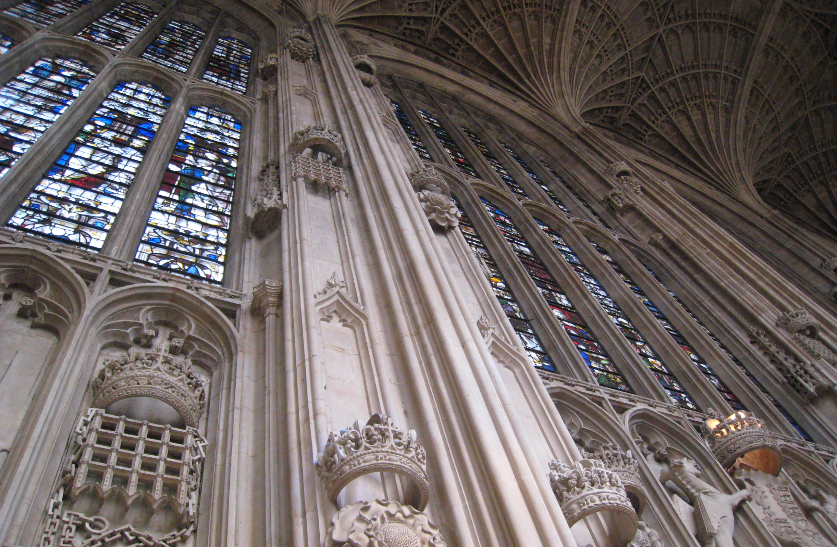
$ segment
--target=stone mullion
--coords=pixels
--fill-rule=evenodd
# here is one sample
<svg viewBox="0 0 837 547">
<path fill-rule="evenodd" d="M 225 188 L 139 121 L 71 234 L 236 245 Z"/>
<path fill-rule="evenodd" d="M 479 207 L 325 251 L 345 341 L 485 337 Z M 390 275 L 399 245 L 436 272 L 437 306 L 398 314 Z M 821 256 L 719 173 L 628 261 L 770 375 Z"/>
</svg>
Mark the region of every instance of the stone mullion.
<svg viewBox="0 0 837 547">
<path fill-rule="evenodd" d="M 393 78 L 399 101 L 398 101 L 408 118 L 410 122 L 435 162 L 450 168 L 455 172 L 459 172 L 457 167 L 437 139 L 435 135 L 421 116 L 416 107 L 398 83 L 398 78 Z"/>
<path fill-rule="evenodd" d="M 133 261 L 140 239 L 146 225 L 173 149 L 186 117 L 188 91 L 184 87 L 172 101 L 137 171 L 107 238 L 101 250 L 102 253 L 128 262 Z"/>
<path fill-rule="evenodd" d="M 122 55 L 139 58 L 145 50 L 164 29 L 177 13 L 177 2 L 173 1 L 162 9 L 152 21 L 141 31 L 139 35 L 135 38 L 120 52 Z"/>
<path fill-rule="evenodd" d="M 222 13 L 216 17 L 214 22 L 207 31 L 203 42 L 193 58 L 189 68 L 186 74 L 188 77 L 200 80 L 206 68 L 208 62 L 214 50 L 215 44 L 219 36 L 225 15 L 226 14 Z M 248 81 L 248 88 L 253 84 Z M 255 55 L 250 58 L 255 59 Z M 253 64 L 251 61 L 251 71 Z"/>
<path fill-rule="evenodd" d="M 58 21 L 44 30 L 50 32 L 73 36 L 88 25 L 120 4 L 122 0 L 94 0 L 71 14 Z"/>
<path fill-rule="evenodd" d="M 569 265 L 536 223 L 532 219 L 528 210 L 513 208 L 513 212 L 509 211 L 518 229 L 523 235 L 570 300 L 584 321 L 596 336 L 597 340 L 608 352 L 616 367 L 637 394 L 670 402 L 667 394 L 642 360 L 638 356 L 619 330 Z M 545 222 L 564 227 L 564 230 L 556 230 L 563 236 L 569 226 L 557 220 L 558 214 L 553 212 L 554 218 L 540 218 Z M 555 328 L 564 330 L 550 310 Z M 585 363 L 586 379 L 595 382 Z M 546 300 L 539 294 L 540 301 Z"/>
</svg>

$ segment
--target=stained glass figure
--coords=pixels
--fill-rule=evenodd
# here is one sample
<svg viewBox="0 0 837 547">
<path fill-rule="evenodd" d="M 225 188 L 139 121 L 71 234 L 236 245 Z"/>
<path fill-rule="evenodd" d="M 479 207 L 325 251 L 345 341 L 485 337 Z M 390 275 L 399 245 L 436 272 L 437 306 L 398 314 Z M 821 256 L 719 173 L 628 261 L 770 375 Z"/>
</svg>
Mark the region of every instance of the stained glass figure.
<svg viewBox="0 0 837 547">
<path fill-rule="evenodd" d="M 197 52 L 205 35 L 204 30 L 198 26 L 184 21 L 170 21 L 166 27 L 142 54 L 142 58 L 181 73 L 187 72 L 193 58 Z"/>
<path fill-rule="evenodd" d="M 0 89 L 0 176 L 4 175 L 17 160 L 72 103 L 79 96 L 95 75 L 91 69 L 78 60 L 58 58 L 39 60 Z"/>
<path fill-rule="evenodd" d="M 26 0 L 4 11 L 7 14 L 37 25 L 48 26 L 54 23 L 88 3 L 91 0 Z"/>
<path fill-rule="evenodd" d="M 509 154 L 523 169 L 535 183 L 541 187 L 553 203 L 563 212 L 567 215 L 571 215 L 570 211 L 565 206 L 549 187 L 529 166 L 510 146 L 499 140 L 500 144 Z"/>
<path fill-rule="evenodd" d="M 223 279 L 231 211 L 236 177 L 241 123 L 220 108 L 200 106 L 191 108 L 172 155 L 135 258 L 140 262 L 207 281 L 220 283 Z"/>
<path fill-rule="evenodd" d="M 235 38 L 229 37 L 221 37 L 217 41 L 202 79 L 209 82 L 242 94 L 246 93 L 251 61 L 252 49 L 243 42 Z"/>
<path fill-rule="evenodd" d="M 0 34 L 0 54 L 3 54 L 9 51 L 13 44 L 13 40 L 5 35 Z"/>
<path fill-rule="evenodd" d="M 796 420 L 770 393 L 743 364 L 706 326 L 685 304 L 674 292 L 670 290 L 660 278 L 649 268 L 643 264 L 643 266 L 649 273 L 661 286 L 681 307 L 707 335 L 725 354 L 730 360 L 755 386 L 776 409 L 783 416 L 802 438 L 808 441 L 813 441 L 813 439 L 802 427 Z"/>
<path fill-rule="evenodd" d="M 90 249 L 100 249 L 121 207 L 127 191 L 171 100 L 155 86 L 146 83 L 130 82 L 118 84 L 92 116 L 18 210 L 9 222 L 9 226 Z"/>
<path fill-rule="evenodd" d="M 415 150 L 422 159 L 432 160 L 429 152 L 419 136 L 414 129 L 407 116 L 397 101 L 390 100 L 396 116 L 403 129 Z"/>
<path fill-rule="evenodd" d="M 521 341 L 528 355 L 535 367 L 551 371 L 555 370 L 553 363 L 533 329 L 530 322 L 525 318 L 517 301 L 484 243 L 477 233 L 472 223 L 454 197 L 455 202 L 459 210 L 459 227 L 466 241 L 483 267 L 496 298 Z"/>
<path fill-rule="evenodd" d="M 673 403 L 691 410 L 697 410 L 697 406 L 670 370 L 660 359 L 621 309 L 609 296 L 603 287 L 584 265 L 579 258 L 566 243 L 561 236 L 542 221 L 535 219 L 538 224 L 582 282 L 587 290 L 600 305 L 640 358 L 647 366 L 663 387 Z"/>
<path fill-rule="evenodd" d="M 81 38 L 116 50 L 120 50 L 133 40 L 148 24 L 157 15 L 152 9 L 142 4 L 123 2 L 116 7 L 89 25 L 76 35 Z"/>
<path fill-rule="evenodd" d="M 600 216 L 583 198 L 578 192 L 558 174 L 556 170 L 551 167 L 548 163 L 541 159 L 540 162 L 555 178 L 559 182 L 569 191 L 584 208 L 606 228 L 610 229 L 610 227 Z"/>
<path fill-rule="evenodd" d="M 477 135 L 466 127 L 462 126 L 460 128 L 476 147 L 512 192 L 521 197 L 528 199 L 529 197 L 523 189 L 508 172 L 502 164 L 490 151 Z"/>
<path fill-rule="evenodd" d="M 420 114 L 458 169 L 464 174 L 473 177 L 478 177 L 477 172 L 447 131 L 437 119 L 428 112 L 420 108 L 417 108 Z"/>
<path fill-rule="evenodd" d="M 669 321 L 665 315 L 657 308 L 644 292 L 602 246 L 588 239 L 591 244 L 600 254 L 649 311 L 655 319 L 668 333 L 686 354 L 692 362 L 734 410 L 746 410 L 745 406 L 718 376 L 692 345 L 686 339 Z"/>
</svg>

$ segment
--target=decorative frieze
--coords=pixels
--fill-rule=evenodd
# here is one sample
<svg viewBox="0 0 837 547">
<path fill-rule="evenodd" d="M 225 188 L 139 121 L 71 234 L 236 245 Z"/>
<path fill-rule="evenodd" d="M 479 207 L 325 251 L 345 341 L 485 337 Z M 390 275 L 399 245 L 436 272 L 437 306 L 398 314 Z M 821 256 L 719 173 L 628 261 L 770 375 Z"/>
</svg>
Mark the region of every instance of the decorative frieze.
<svg viewBox="0 0 837 547">
<path fill-rule="evenodd" d="M 259 238 L 263 237 L 278 227 L 282 210 L 287 207 L 283 202 L 280 181 L 280 166 L 278 162 L 270 161 L 263 165 L 259 175 L 259 188 L 257 193 L 251 200 L 248 218 L 250 222 L 250 229 L 254 236 Z"/>
<path fill-rule="evenodd" d="M 299 62 L 305 62 L 312 58 L 315 54 L 316 50 L 313 38 L 305 29 L 296 28 L 288 31 L 288 34 L 284 42 L 284 48 L 288 50 L 292 59 Z"/>
<path fill-rule="evenodd" d="M 736 465 L 739 460 L 747 466 L 775 476 L 781 471 L 782 457 L 777 441 L 762 421 L 746 411 L 738 411 L 724 419 L 710 408 L 709 417 L 702 426 L 702 433 L 713 454 L 725 469 L 729 469 Z"/>
<path fill-rule="evenodd" d="M 446 545 L 437 527 L 433 525 L 425 514 L 410 506 L 387 500 L 378 500 L 371 502 L 360 502 L 343 508 L 332 516 L 331 526 L 326 533 L 326 547 L 445 547 Z"/>
<path fill-rule="evenodd" d="M 641 516 L 646 505 L 647 499 L 637 462 L 630 451 L 624 451 L 614 445 L 603 445 L 596 449 L 585 453 L 587 458 L 601 461 L 607 469 L 617 474 L 637 514 Z"/>
<path fill-rule="evenodd" d="M 325 448 L 319 456 L 317 470 L 323 481 L 328 498 L 334 500 L 345 486 L 357 478 L 370 473 L 388 472 L 397 474 L 408 479 L 412 488 L 406 488 L 404 494 L 404 502 L 419 511 L 426 507 L 429 494 L 429 483 L 426 471 L 426 450 L 416 442 L 416 433 L 413 429 L 403 433 L 385 414 L 374 414 L 363 427 L 356 421 L 351 427 L 330 433 Z"/>
<path fill-rule="evenodd" d="M 632 540 L 637 530 L 637 515 L 626 493 L 618 474 L 606 468 L 602 461 L 594 459 L 584 459 L 569 465 L 554 459 L 549 464 L 550 471 L 548 475 L 552 489 L 558 499 L 567 522 L 571 526 L 583 518 L 595 513 L 606 512 L 611 514 L 612 529 L 609 534 L 616 544 L 624 544 Z"/>
</svg>

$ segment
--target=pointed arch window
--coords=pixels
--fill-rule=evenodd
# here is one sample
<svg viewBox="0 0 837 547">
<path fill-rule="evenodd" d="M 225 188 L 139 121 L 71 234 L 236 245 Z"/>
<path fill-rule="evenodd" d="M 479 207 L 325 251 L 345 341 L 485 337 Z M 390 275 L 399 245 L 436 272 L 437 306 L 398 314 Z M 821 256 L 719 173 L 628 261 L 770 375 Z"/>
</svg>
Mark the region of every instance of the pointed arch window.
<svg viewBox="0 0 837 547">
<path fill-rule="evenodd" d="M 458 169 L 464 174 L 473 177 L 479 177 L 472 164 L 467 159 L 448 132 L 437 119 L 425 110 L 418 108 L 418 112 L 427 124 Z"/>
<path fill-rule="evenodd" d="M 503 277 L 485 245 L 459 203 L 454 196 L 453 198 L 459 210 L 459 227 L 462 234 L 481 264 L 485 266 L 489 282 L 496 298 L 522 343 L 528 355 L 535 367 L 551 371 L 555 370 L 552 360 L 545 350 L 540 340 L 529 322 L 524 316 L 517 300 Z"/>
<path fill-rule="evenodd" d="M 6 14 L 19 18 L 36 25 L 48 26 L 54 23 L 87 4 L 91 0 L 27 0 L 6 10 Z"/>
<path fill-rule="evenodd" d="M 0 34 L 0 55 L 1 55 L 9 51 L 13 44 L 13 40 L 7 36 Z"/>
<path fill-rule="evenodd" d="M 393 100 L 390 100 L 392 106 L 394 110 L 396 117 L 411 143 L 413 147 L 420 157 L 427 160 L 432 160 L 431 155 L 412 125 L 409 120 L 406 114 L 401 107 L 399 103 Z"/>
<path fill-rule="evenodd" d="M 81 93 L 96 75 L 87 65 L 78 60 L 56 57 L 40 59 L 0 89 L 0 176 L 4 175 L 13 164 L 26 152 Z"/>
<path fill-rule="evenodd" d="M 529 197 L 523 189 L 508 172 L 502 164 L 494 155 L 477 135 L 464 126 L 459 127 L 476 147 L 508 187 L 513 193 L 524 198 L 529 199 Z"/>
<path fill-rule="evenodd" d="M 523 169 L 536 184 L 541 187 L 553 203 L 563 212 L 568 215 L 572 215 L 570 212 L 550 188 L 511 147 L 502 141 L 498 141 L 499 143 L 504 149 Z"/>
<path fill-rule="evenodd" d="M 686 354 L 692 362 L 734 410 L 746 410 L 745 406 L 717 375 L 708 364 L 700 355 L 694 347 L 669 321 L 667 317 L 657 308 L 644 292 L 602 246 L 588 239 L 591 244 L 608 263 L 611 267 L 651 313 L 655 319 L 668 333 Z"/>
<path fill-rule="evenodd" d="M 686 409 L 697 410 L 696 405 L 674 375 L 660 359 L 620 308 L 609 296 L 604 288 L 584 265 L 579 258 L 559 235 L 541 220 L 535 219 L 538 224 L 582 282 L 587 290 L 599 304 L 617 327 L 640 358 L 646 365 L 664 388 L 672 402 Z"/>
<path fill-rule="evenodd" d="M 186 73 L 205 36 L 205 31 L 199 26 L 183 21 L 176 20 L 168 23 L 166 27 L 148 47 L 142 54 L 142 58 L 178 72 Z"/>
<path fill-rule="evenodd" d="M 9 226 L 86 248 L 100 250 L 121 207 L 127 191 L 171 100 L 154 85 L 138 82 L 119 83 L 92 116 L 9 221 Z"/>
<path fill-rule="evenodd" d="M 220 108 L 200 106 L 190 109 L 166 171 L 135 258 L 139 262 L 219 284 L 223 278 L 231 210 L 236 176 L 241 123 Z"/>
<path fill-rule="evenodd" d="M 485 208 L 491 216 L 495 224 L 511 247 L 551 309 L 553 314 L 559 322 L 600 385 L 628 392 L 633 392 L 626 379 L 613 363 L 610 357 L 584 322 L 569 299 L 560 286 L 511 220 L 504 212 L 484 198 L 480 198 Z"/>
<path fill-rule="evenodd" d="M 142 4 L 123 2 L 116 7 L 89 25 L 76 35 L 81 38 L 107 47 L 116 50 L 120 50 L 128 44 L 156 17 L 156 13 L 150 8 Z"/>
<path fill-rule="evenodd" d="M 230 37 L 221 37 L 217 41 L 202 79 L 211 83 L 242 94 L 246 93 L 251 61 L 252 49 L 240 40 Z"/>
<path fill-rule="evenodd" d="M 606 228 L 611 229 L 610 227 L 588 203 L 583 198 L 577 191 L 558 174 L 556 170 L 551 167 L 546 161 L 539 159 L 540 163 L 552 174 L 554 178 L 566 188 L 586 210 Z"/>
</svg>

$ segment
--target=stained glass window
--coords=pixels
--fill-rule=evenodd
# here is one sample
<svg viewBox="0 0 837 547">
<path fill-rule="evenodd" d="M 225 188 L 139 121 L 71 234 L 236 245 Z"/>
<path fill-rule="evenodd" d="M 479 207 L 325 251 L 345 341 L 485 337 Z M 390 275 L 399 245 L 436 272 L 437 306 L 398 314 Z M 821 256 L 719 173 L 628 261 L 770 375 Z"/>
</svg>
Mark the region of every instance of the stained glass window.
<svg viewBox="0 0 837 547">
<path fill-rule="evenodd" d="M 705 325 L 685 304 L 676 294 L 671 291 L 655 273 L 645 265 L 642 265 L 649 273 L 661 286 L 682 308 L 720 349 L 723 351 L 730 360 L 755 386 L 785 418 L 803 439 L 810 441 L 814 440 L 790 414 L 769 392 L 744 365 Z"/>
<path fill-rule="evenodd" d="M 608 225 L 590 205 L 583 199 L 579 193 L 556 172 L 548 163 L 543 160 L 539 160 L 541 163 L 555 178 L 559 182 L 569 191 L 584 208 L 606 228 L 611 229 Z"/>
<path fill-rule="evenodd" d="M 627 273 L 610 255 L 603 247 L 588 239 L 591 244 L 609 264 L 642 303 L 651 313 L 658 323 L 663 327 L 690 359 L 693 363 L 733 409 L 738 410 L 746 410 L 744 405 L 717 375 L 697 351 L 668 320 L 666 316 L 661 312 Z"/>
<path fill-rule="evenodd" d="M 390 100 L 396 116 L 403 129 L 410 141 L 413 147 L 420 157 L 428 160 L 432 160 L 429 152 L 422 141 L 420 137 L 415 131 L 406 114 L 396 101 Z"/>
<path fill-rule="evenodd" d="M 152 9 L 142 4 L 122 2 L 115 8 L 79 32 L 77 36 L 81 38 L 116 50 L 120 50 L 133 40 L 148 24 L 156 15 Z"/>
<path fill-rule="evenodd" d="M 485 245 L 477 233 L 473 225 L 454 197 L 456 204 L 459 209 L 459 227 L 466 241 L 471 248 L 480 263 L 485 266 L 487 276 L 496 297 L 534 365 L 538 368 L 554 371 L 553 362 L 543 347 L 530 322 L 525 318 L 517 300 L 503 277 Z"/>
<path fill-rule="evenodd" d="M 529 166 L 512 148 L 503 142 L 499 141 L 501 145 L 510 155 L 523 169 L 530 177 L 533 181 L 541 187 L 553 203 L 563 212 L 568 215 L 572 215 L 569 211 L 555 194 L 548 186 Z"/>
<path fill-rule="evenodd" d="M 0 34 L 0 54 L 3 54 L 9 51 L 9 50 L 13 44 L 13 40 L 5 35 Z"/>
<path fill-rule="evenodd" d="M 420 108 L 418 110 L 420 114 L 449 156 L 463 174 L 474 177 L 479 177 L 472 164 L 467 159 L 447 131 L 436 118 L 428 112 Z"/>
<path fill-rule="evenodd" d="M 233 37 L 220 37 L 216 43 L 205 72 L 203 76 L 203 80 L 237 92 L 242 94 L 246 92 L 250 68 L 252 49 L 243 42 Z"/>
<path fill-rule="evenodd" d="M 118 84 L 92 116 L 18 210 L 9 222 L 9 226 L 87 248 L 100 249 L 121 207 L 127 190 L 171 100 L 154 86 L 146 83 L 131 82 Z"/>
<path fill-rule="evenodd" d="M 54 23 L 88 3 L 91 0 L 27 0 L 6 10 L 6 14 L 19 18 L 34 24 L 46 26 L 50 25 Z"/>
<path fill-rule="evenodd" d="M 692 410 L 698 410 L 696 406 L 674 375 L 660 359 L 620 308 L 609 296 L 602 286 L 567 244 L 564 239 L 542 221 L 535 219 L 538 224 L 586 287 L 588 291 L 604 310 L 640 358 L 646 365 L 664 388 L 672 402 L 684 408 Z"/>
<path fill-rule="evenodd" d="M 136 255 L 137 261 L 208 281 L 220 283 L 223 278 L 231 210 L 236 176 L 241 123 L 221 109 L 199 106 L 190 109 L 180 136 L 176 144 Z"/>
<path fill-rule="evenodd" d="M 182 21 L 171 21 L 155 40 L 148 47 L 142 54 L 142 58 L 182 73 L 187 72 L 192 60 L 205 36 L 204 30 L 196 25 Z"/>
<path fill-rule="evenodd" d="M 83 62 L 72 59 L 55 58 L 39 60 L 0 89 L 0 177 L 4 174 L 82 92 L 95 75 Z"/>
<path fill-rule="evenodd" d="M 461 129 L 472 142 L 500 177 L 506 184 L 509 189 L 515 194 L 524 198 L 528 199 L 528 196 L 521 186 L 517 183 L 498 159 L 490 151 L 477 135 L 462 125 Z"/>
</svg>

